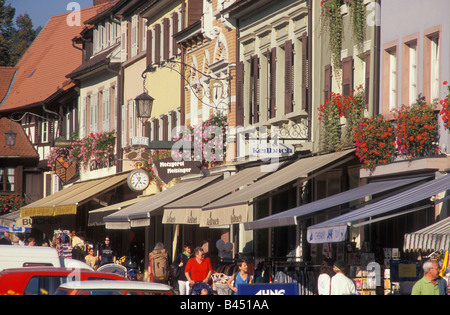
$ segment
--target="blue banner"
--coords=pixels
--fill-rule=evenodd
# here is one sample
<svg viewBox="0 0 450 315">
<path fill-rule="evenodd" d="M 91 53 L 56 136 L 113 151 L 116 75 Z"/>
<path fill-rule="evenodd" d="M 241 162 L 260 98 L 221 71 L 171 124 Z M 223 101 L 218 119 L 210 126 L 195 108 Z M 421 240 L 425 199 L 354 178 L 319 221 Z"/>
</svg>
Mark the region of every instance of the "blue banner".
<svg viewBox="0 0 450 315">
<path fill-rule="evenodd" d="M 298 295 L 298 285 L 294 283 L 289 283 L 285 284 L 263 284 L 241 285 L 238 286 L 238 295 Z"/>
</svg>

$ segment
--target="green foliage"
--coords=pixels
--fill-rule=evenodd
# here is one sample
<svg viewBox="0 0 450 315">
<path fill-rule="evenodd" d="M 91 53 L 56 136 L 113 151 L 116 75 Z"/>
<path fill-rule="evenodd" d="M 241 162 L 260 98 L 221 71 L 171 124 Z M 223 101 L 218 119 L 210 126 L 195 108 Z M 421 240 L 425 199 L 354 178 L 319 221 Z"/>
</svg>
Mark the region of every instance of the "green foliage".
<svg viewBox="0 0 450 315">
<path fill-rule="evenodd" d="M 0 66 L 15 66 L 34 40 L 37 35 L 37 31 L 33 29 L 33 24 L 29 14 L 19 15 L 14 21 L 15 15 L 15 9 L 10 4 L 5 6 L 5 0 L 0 0 Z"/>
<path fill-rule="evenodd" d="M 366 36 L 366 9 L 364 4 L 364 0 L 352 0 L 350 7 L 351 18 L 353 31 L 353 39 L 355 40 L 359 53 L 363 53 L 364 49 L 364 43 Z"/>
</svg>

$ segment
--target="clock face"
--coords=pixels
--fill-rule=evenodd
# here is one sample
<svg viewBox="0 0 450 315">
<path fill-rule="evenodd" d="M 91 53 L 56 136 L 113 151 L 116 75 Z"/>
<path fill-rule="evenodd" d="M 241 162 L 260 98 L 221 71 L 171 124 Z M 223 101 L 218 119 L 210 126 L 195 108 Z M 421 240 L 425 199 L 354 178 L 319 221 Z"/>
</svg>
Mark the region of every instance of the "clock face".
<svg viewBox="0 0 450 315">
<path fill-rule="evenodd" d="M 132 172 L 131 172 L 128 178 L 128 184 L 130 188 L 136 191 L 141 191 L 145 190 L 148 186 L 150 182 L 149 176 L 147 172 L 143 170 L 136 170 Z"/>
</svg>

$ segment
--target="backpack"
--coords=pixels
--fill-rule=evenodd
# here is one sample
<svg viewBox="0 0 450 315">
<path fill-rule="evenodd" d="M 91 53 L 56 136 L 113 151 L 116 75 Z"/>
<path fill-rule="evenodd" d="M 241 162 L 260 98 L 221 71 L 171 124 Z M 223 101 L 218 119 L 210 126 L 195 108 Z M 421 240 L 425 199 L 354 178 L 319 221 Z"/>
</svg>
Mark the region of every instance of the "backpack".
<svg viewBox="0 0 450 315">
<path fill-rule="evenodd" d="M 169 271 L 168 254 L 165 249 L 160 249 L 162 250 L 154 250 L 150 253 L 150 257 L 153 279 L 153 281 L 167 281 L 169 278 Z"/>
</svg>

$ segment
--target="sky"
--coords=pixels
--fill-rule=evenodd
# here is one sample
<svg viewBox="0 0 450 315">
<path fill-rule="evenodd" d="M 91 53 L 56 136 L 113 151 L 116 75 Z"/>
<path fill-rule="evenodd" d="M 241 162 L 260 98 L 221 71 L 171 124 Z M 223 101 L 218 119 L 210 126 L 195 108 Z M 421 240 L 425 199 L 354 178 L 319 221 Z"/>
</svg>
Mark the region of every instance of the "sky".
<svg viewBox="0 0 450 315">
<path fill-rule="evenodd" d="M 70 3 L 75 2 L 79 4 L 81 9 L 84 8 L 89 7 L 93 5 L 93 0 L 5 0 L 6 5 L 11 4 L 16 10 L 16 18 L 21 14 L 29 13 L 33 23 L 33 27 L 36 28 L 40 26 L 44 27 L 49 20 L 52 16 L 62 14 L 73 11 L 72 6 L 69 7 L 69 11 L 67 8 Z"/>
</svg>

